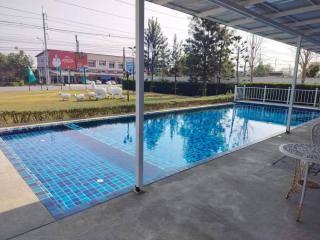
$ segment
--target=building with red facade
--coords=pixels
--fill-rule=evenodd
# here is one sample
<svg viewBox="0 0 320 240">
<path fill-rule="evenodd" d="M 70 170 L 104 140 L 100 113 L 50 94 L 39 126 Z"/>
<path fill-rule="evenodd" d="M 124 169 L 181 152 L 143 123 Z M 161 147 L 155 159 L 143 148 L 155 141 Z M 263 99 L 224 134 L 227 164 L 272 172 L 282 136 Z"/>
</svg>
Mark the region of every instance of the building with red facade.
<svg viewBox="0 0 320 240">
<path fill-rule="evenodd" d="M 103 82 L 110 80 L 120 80 L 123 74 L 123 65 L 124 61 L 123 56 L 118 56 L 88 53 L 48 49 L 47 52 L 48 59 L 49 77 L 48 81 L 45 81 L 45 77 L 46 55 L 44 51 L 36 55 L 37 61 L 37 67 L 41 81 L 48 84 L 55 83 L 81 83 L 84 71 L 88 80 L 99 80 Z M 130 57 L 125 59 L 125 66 L 132 66 L 134 58 Z"/>
</svg>

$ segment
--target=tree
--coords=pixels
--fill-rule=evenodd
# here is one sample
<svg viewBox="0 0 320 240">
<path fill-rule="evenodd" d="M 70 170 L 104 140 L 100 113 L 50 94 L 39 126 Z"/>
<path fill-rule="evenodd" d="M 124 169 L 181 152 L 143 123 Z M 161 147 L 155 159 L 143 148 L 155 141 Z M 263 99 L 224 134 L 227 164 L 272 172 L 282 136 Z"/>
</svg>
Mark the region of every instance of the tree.
<svg viewBox="0 0 320 240">
<path fill-rule="evenodd" d="M 18 52 L 20 53 L 10 53 L 6 55 L 0 53 L 0 68 L 2 84 L 6 84 L 9 82 L 21 81 L 25 79 L 26 77 L 26 71 L 28 66 L 32 66 L 33 64 L 32 58 L 24 53 L 22 50 Z"/>
<path fill-rule="evenodd" d="M 235 72 L 234 67 L 235 69 L 234 63 L 232 61 L 228 60 L 223 63 L 222 74 L 223 79 L 229 79 L 233 77 L 234 77 Z"/>
<path fill-rule="evenodd" d="M 175 33 L 174 37 L 172 49 L 170 55 L 169 61 L 170 65 L 170 74 L 171 72 L 174 76 L 174 94 L 176 94 L 177 87 L 177 76 L 179 72 L 179 65 L 181 60 L 182 54 L 182 41 L 178 41 L 177 38 L 176 34 Z"/>
<path fill-rule="evenodd" d="M 312 52 L 309 50 L 302 49 L 300 52 L 300 59 L 299 63 L 301 70 L 301 83 L 304 84 L 306 79 L 307 73 L 307 69 L 309 65 L 311 60 L 312 60 L 313 56 Z"/>
<path fill-rule="evenodd" d="M 216 94 L 219 94 L 220 89 L 221 77 L 222 79 L 224 73 L 227 73 L 228 69 L 224 69 L 224 67 L 230 67 L 232 64 L 232 68 L 234 67 L 229 59 L 229 57 L 231 53 L 230 47 L 238 36 L 234 36 L 234 32 L 233 31 L 229 31 L 226 27 L 220 27 L 218 34 L 218 45 L 217 43 L 218 49 L 217 47 L 218 51 L 217 53 L 218 57 L 218 72 L 217 81 Z"/>
<path fill-rule="evenodd" d="M 161 69 L 167 65 L 169 51 L 168 53 L 168 47 L 167 38 L 163 34 L 159 23 L 157 19 L 148 19 L 147 29 L 145 31 L 145 66 L 148 74 L 151 75 L 151 82 L 153 82 L 155 72 Z"/>
<path fill-rule="evenodd" d="M 308 77 L 315 78 L 320 70 L 319 63 L 311 63 L 308 68 L 307 71 L 306 76 Z"/>
<path fill-rule="evenodd" d="M 190 24 L 189 34 L 192 36 L 186 40 L 185 51 L 186 56 L 184 62 L 187 67 L 187 71 L 190 77 L 190 80 L 196 82 L 201 81 L 201 85 L 202 95 L 205 96 L 207 91 L 207 83 L 214 80 L 216 80 L 219 85 L 222 74 L 224 63 L 229 60 L 230 49 L 229 48 L 232 42 L 233 33 L 218 23 L 213 22 L 206 19 L 202 19 L 197 17 L 193 17 Z"/>
<path fill-rule="evenodd" d="M 258 63 L 258 54 L 261 48 L 262 42 L 262 38 L 253 34 L 252 33 L 248 40 L 247 39 L 248 45 L 248 50 L 249 54 L 248 58 L 248 62 L 250 70 L 250 81 L 253 82 L 253 72 L 255 67 Z"/>
<path fill-rule="evenodd" d="M 253 75 L 256 77 L 264 77 L 269 75 L 269 73 L 273 71 L 273 70 L 270 64 L 266 64 L 264 65 L 261 61 L 258 65 L 258 66 L 255 67 L 253 71 Z"/>
</svg>

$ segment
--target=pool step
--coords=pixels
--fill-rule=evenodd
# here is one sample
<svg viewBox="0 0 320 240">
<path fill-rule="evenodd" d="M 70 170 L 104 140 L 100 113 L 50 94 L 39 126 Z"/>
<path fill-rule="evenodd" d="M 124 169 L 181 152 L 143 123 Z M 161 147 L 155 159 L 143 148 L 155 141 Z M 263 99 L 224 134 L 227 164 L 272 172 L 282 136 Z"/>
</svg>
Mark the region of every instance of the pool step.
<svg viewBox="0 0 320 240">
<path fill-rule="evenodd" d="M 67 127 L 74 130 L 79 130 L 83 129 L 83 128 L 76 124 L 72 123 L 68 124 L 66 124 Z"/>
</svg>

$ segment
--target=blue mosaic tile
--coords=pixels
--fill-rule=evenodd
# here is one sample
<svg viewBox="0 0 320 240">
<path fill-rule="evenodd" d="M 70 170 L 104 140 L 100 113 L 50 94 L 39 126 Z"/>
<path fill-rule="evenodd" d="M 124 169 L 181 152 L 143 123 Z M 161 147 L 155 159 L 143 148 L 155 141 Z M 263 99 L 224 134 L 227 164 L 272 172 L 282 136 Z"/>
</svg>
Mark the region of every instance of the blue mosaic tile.
<svg viewBox="0 0 320 240">
<path fill-rule="evenodd" d="M 133 117 L 116 119 L 83 122 L 59 126 L 30 128 L 15 130 L 0 133 L 0 148 L 11 162 L 42 203 L 55 218 L 61 218 L 110 199 L 132 189 L 135 182 L 135 130 Z M 146 184 L 207 161 L 218 154 L 222 153 L 285 130 L 287 108 L 256 105 L 239 104 L 239 105 L 180 112 L 151 115 L 146 116 L 144 128 L 145 137 L 144 142 L 144 183 Z M 310 111 L 299 109 L 294 109 L 292 123 L 295 126 L 320 116 L 319 111 Z"/>
</svg>

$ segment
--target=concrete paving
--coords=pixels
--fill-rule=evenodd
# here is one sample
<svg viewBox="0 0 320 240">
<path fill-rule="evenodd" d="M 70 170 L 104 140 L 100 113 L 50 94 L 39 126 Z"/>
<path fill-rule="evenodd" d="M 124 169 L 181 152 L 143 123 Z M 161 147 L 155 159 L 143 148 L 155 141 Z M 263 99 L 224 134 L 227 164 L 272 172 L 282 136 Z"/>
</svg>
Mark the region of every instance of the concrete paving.
<svg viewBox="0 0 320 240">
<path fill-rule="evenodd" d="M 320 239 L 320 190 L 308 190 L 301 223 L 295 222 L 295 213 L 300 194 L 296 193 L 287 201 L 284 197 L 290 185 L 294 166 L 294 161 L 281 155 L 277 148 L 281 143 L 309 141 L 310 124 L 294 129 L 291 135 L 283 134 L 241 149 L 157 182 L 145 187 L 145 193 L 139 195 L 129 193 L 74 215 L 27 232 L 12 238 L 16 240 L 71 239 L 88 239 L 92 240 L 99 239 L 149 239 L 197 239 L 260 240 L 278 239 L 283 240 L 313 240 Z M 283 159 L 273 167 L 272 162 Z"/>
<path fill-rule="evenodd" d="M 5 239 L 11 236 L 17 235 L 53 221 L 54 220 L 49 213 L 19 174 L 14 167 L 0 150 L 0 239 Z"/>
</svg>

